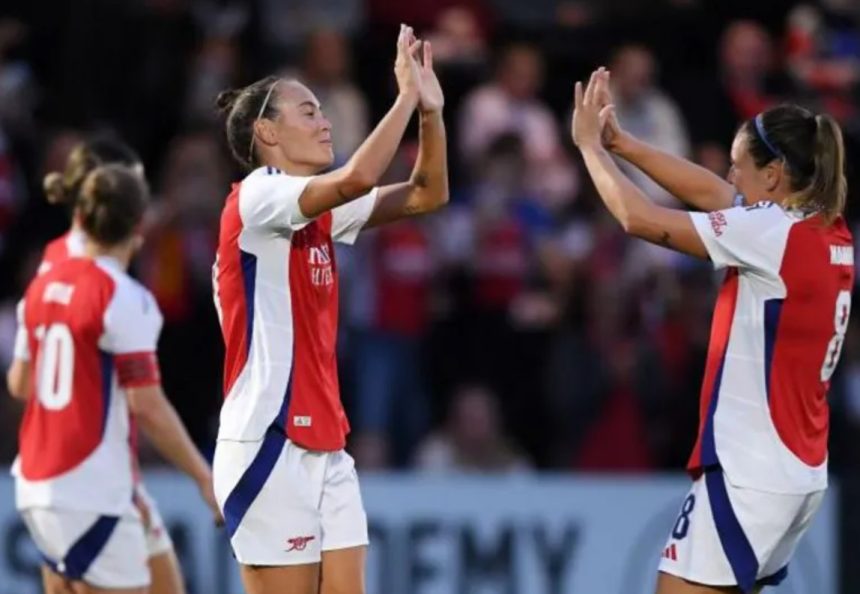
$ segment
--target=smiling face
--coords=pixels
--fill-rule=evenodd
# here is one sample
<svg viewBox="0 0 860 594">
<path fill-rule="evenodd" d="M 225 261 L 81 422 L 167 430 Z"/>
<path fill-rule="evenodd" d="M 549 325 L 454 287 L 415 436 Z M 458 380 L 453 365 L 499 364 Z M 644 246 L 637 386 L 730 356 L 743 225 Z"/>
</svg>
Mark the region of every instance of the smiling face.
<svg viewBox="0 0 860 594">
<path fill-rule="evenodd" d="M 334 157 L 331 135 L 331 124 L 322 113 L 319 102 L 313 93 L 300 82 L 283 80 L 278 82 L 272 100 L 276 100 L 277 115 L 272 119 L 262 119 L 256 122 L 258 145 L 263 151 L 264 161 L 271 161 L 265 158 L 265 153 L 275 151 L 279 152 L 278 159 L 270 162 L 277 163 L 285 161 L 300 173 L 316 173 L 325 169 L 333 163 Z"/>
<path fill-rule="evenodd" d="M 736 190 L 745 197 L 748 203 L 766 200 L 781 202 L 782 197 L 774 193 L 780 183 L 780 164 L 775 160 L 758 169 L 748 146 L 748 135 L 743 129 L 736 134 L 731 150 L 731 166 L 728 176 L 728 181 L 735 186 Z"/>
</svg>

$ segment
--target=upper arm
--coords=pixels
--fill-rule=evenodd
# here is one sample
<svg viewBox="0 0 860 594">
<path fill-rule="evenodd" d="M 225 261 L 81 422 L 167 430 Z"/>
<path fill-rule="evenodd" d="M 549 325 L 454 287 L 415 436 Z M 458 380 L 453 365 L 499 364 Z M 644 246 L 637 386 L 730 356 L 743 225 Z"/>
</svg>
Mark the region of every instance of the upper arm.
<svg viewBox="0 0 860 594">
<path fill-rule="evenodd" d="M 243 225 L 252 228 L 262 228 L 277 231 L 299 230 L 310 221 L 312 217 L 305 217 L 300 207 L 300 198 L 313 178 L 286 175 L 274 168 L 267 167 L 256 170 L 241 183 L 239 198 L 239 210 Z"/>
<path fill-rule="evenodd" d="M 374 214 L 379 203 L 379 188 L 375 188 L 365 195 L 340 206 L 332 210 L 332 228 L 331 233 L 333 241 L 348 244 L 353 244 L 357 238 L 358 234 L 368 223 Z"/>
<path fill-rule="evenodd" d="M 21 299 L 16 306 L 16 313 L 17 325 L 14 345 L 13 360 L 7 372 L 7 388 L 13 397 L 22 399 L 27 398 L 29 390 L 30 361 L 31 357 L 29 345 L 29 338 L 25 322 L 25 299 Z"/>
<path fill-rule="evenodd" d="M 373 189 L 371 185 L 356 179 L 349 167 L 342 167 L 325 174 L 307 177 L 288 175 L 273 167 L 257 169 L 242 182 L 239 206 L 243 224 L 250 227 L 265 228 L 275 231 L 297 231 L 322 214 L 349 205 Z"/>
<path fill-rule="evenodd" d="M 716 268 L 731 266 L 767 271 L 778 270 L 791 223 L 785 212 L 777 205 L 771 202 L 761 202 L 747 207 L 736 207 L 708 213 L 692 213 L 691 218 L 712 262 Z"/>
<path fill-rule="evenodd" d="M 645 214 L 629 225 L 627 232 L 635 236 L 680 252 L 704 259 L 708 259 L 708 252 L 696 229 L 690 213 L 682 210 L 677 210 L 648 203 Z"/>
<path fill-rule="evenodd" d="M 29 338 L 25 320 L 25 299 L 21 299 L 16 306 L 16 317 L 17 325 L 15 337 L 13 356 L 17 360 L 29 361 L 31 357 L 29 345 Z"/>
<path fill-rule="evenodd" d="M 104 315 L 104 333 L 98 346 L 112 355 L 119 385 L 125 389 L 160 386 L 160 373 L 156 354 L 158 338 L 161 330 L 162 318 L 154 299 L 148 291 L 138 286 L 127 285 L 118 288 Z"/>
</svg>

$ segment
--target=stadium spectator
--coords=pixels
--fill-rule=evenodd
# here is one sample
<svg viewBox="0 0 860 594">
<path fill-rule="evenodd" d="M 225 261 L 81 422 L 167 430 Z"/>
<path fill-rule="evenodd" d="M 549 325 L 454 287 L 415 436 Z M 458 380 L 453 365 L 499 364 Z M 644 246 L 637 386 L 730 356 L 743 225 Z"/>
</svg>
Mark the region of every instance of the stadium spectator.
<svg viewBox="0 0 860 594">
<path fill-rule="evenodd" d="M 674 101 L 657 87 L 655 58 L 649 49 L 640 45 L 625 45 L 615 51 L 610 62 L 613 89 L 616 100 L 616 113 L 621 125 L 634 132 L 639 138 L 663 150 L 679 156 L 689 156 L 690 148 L 686 127 L 680 112 Z M 670 194 L 632 166 L 623 163 L 622 167 L 635 183 L 654 200 L 668 205 L 677 203 Z"/>
<path fill-rule="evenodd" d="M 421 446 L 416 458 L 417 469 L 427 472 L 511 472 L 527 470 L 531 465 L 527 458 L 504 433 L 500 411 L 494 394 L 483 385 L 464 385 L 459 388 L 453 398 L 445 429 L 430 435 Z"/>
<path fill-rule="evenodd" d="M 461 154 L 465 162 L 474 162 L 475 157 L 482 154 L 497 137 L 506 133 L 513 133 L 520 136 L 523 142 L 526 164 L 525 176 L 527 189 L 554 208 L 561 208 L 575 197 L 579 182 L 570 160 L 561 144 L 558 123 L 550 110 L 538 95 L 543 85 L 545 64 L 538 49 L 529 44 L 514 44 L 503 49 L 496 65 L 494 80 L 476 89 L 466 98 L 460 114 L 459 137 Z"/>
</svg>

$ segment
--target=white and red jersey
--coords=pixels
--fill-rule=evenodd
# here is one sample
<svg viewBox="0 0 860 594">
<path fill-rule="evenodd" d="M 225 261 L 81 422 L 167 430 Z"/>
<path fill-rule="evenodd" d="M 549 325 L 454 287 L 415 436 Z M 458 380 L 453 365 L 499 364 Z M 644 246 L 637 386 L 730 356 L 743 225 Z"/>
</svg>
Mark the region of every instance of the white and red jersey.
<svg viewBox="0 0 860 594">
<path fill-rule="evenodd" d="M 213 270 L 214 296 L 226 348 L 224 375 L 225 400 L 220 415 L 219 440 L 258 441 L 272 425 L 305 449 L 331 451 L 343 449 L 349 427 L 340 399 L 335 352 L 338 318 L 338 281 L 333 242 L 353 243 L 373 211 L 377 190 L 311 220 L 302 215 L 298 200 L 311 178 L 290 176 L 269 166 L 252 171 L 241 183 L 234 185 L 222 212 L 217 258 Z"/>
<path fill-rule="evenodd" d="M 84 255 L 84 235 L 82 231 L 72 228 L 64 234 L 49 242 L 45 248 L 36 275 L 46 272 L 56 263 L 71 257 L 76 257 Z M 24 303 L 23 298 L 18 304 L 18 316 L 19 322 L 15 337 L 14 356 L 17 359 L 27 358 L 27 338 L 26 331 L 21 322 Z"/>
<path fill-rule="evenodd" d="M 701 399 L 699 436 L 687 468 L 695 475 L 708 466 L 720 464 L 732 485 L 777 493 L 804 494 L 827 487 L 827 446 L 829 423 L 827 396 L 830 379 L 838 361 L 848 324 L 854 275 L 852 235 L 841 217 L 829 226 L 819 214 L 804 215 L 769 202 L 761 202 L 752 206 L 690 215 L 716 268 L 729 267 L 715 307 Z"/>
<path fill-rule="evenodd" d="M 30 360 L 31 388 L 19 435 L 19 457 L 15 464 L 17 507 L 49 507 L 82 510 L 117 515 L 128 510 L 132 499 L 133 463 L 129 453 L 129 413 L 124 390 L 160 383 L 155 350 L 163 319 L 151 294 L 125 273 L 120 264 L 111 258 L 71 258 L 58 262 L 32 281 L 24 297 L 23 324 L 27 338 L 27 351 L 20 355 Z"/>
<path fill-rule="evenodd" d="M 69 258 L 83 256 L 85 251 L 85 235 L 80 229 L 72 228 L 64 234 L 49 242 L 44 249 L 42 259 L 38 269 L 37 274 L 41 274 L 47 271 L 54 265 L 59 262 Z"/>
</svg>

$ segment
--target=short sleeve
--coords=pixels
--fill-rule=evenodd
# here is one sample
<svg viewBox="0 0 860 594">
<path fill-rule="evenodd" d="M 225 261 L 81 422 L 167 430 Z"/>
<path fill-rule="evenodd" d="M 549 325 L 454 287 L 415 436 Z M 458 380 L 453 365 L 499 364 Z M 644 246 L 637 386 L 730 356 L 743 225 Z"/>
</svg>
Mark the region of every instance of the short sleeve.
<svg viewBox="0 0 860 594">
<path fill-rule="evenodd" d="M 239 211 L 243 223 L 246 227 L 268 229 L 278 232 L 299 230 L 311 221 L 300 212 L 299 199 L 308 184 L 314 178 L 288 175 L 272 167 L 266 167 L 254 171 L 242 181 L 239 193 Z"/>
<path fill-rule="evenodd" d="M 760 202 L 750 206 L 733 208 L 706 213 L 702 212 L 691 213 L 693 223 L 706 248 L 715 268 L 734 267 L 747 268 L 772 273 L 778 273 L 792 220 L 782 208 L 771 202 Z"/>
<path fill-rule="evenodd" d="M 332 229 L 331 234 L 334 241 L 347 244 L 353 244 L 356 240 L 359 233 L 371 216 L 375 206 L 378 194 L 378 187 L 367 194 L 340 206 L 332 210 Z"/>
<path fill-rule="evenodd" d="M 28 338 L 24 317 L 25 302 L 22 298 L 18 303 L 16 309 L 17 328 L 16 330 L 13 355 L 16 360 L 27 361 L 31 360 Z"/>
<path fill-rule="evenodd" d="M 160 376 L 156 353 L 158 340 L 162 325 L 162 316 L 153 296 L 141 286 L 129 282 L 118 285 L 117 290 L 104 315 L 104 334 L 100 343 L 100 348 L 113 355 L 118 379 L 121 386 L 128 388 L 156 384 L 160 382 Z"/>
</svg>

